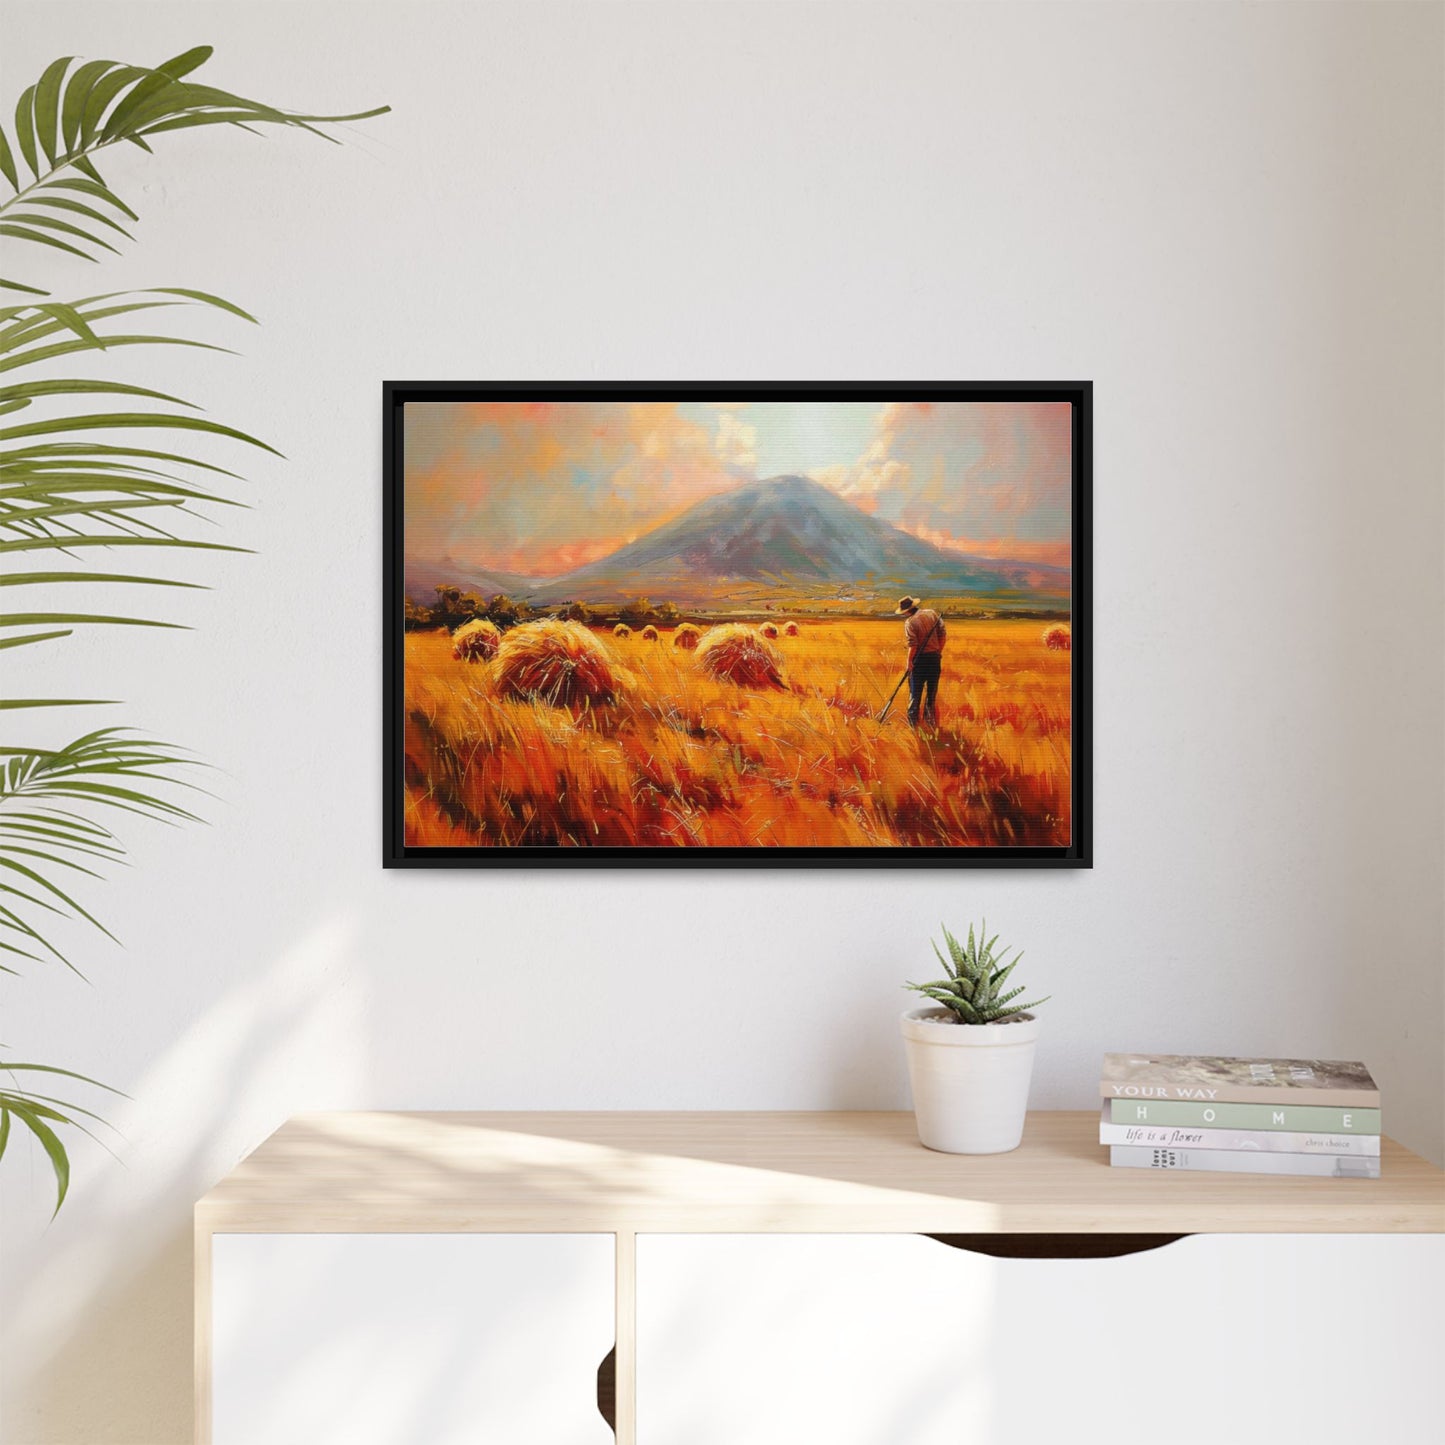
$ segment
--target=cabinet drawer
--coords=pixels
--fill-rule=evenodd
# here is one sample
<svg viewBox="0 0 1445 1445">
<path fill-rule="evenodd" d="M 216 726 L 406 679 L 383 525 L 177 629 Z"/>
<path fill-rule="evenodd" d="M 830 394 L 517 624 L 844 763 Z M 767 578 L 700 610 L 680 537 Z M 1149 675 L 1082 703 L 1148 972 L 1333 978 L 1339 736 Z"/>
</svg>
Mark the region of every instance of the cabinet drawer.
<svg viewBox="0 0 1445 1445">
<path fill-rule="evenodd" d="M 544 1441 L 562 1445 L 610 1445 L 613 1435 L 597 1411 L 597 1370 L 614 1337 L 614 1240 L 612 1235 L 217 1234 L 213 1240 L 213 1445 L 473 1445 L 479 1441 Z"/>
<path fill-rule="evenodd" d="M 1199 1235 L 1138 1254 L 1098 1259 L 991 1258 L 911 1235 L 647 1235 L 637 1239 L 638 1445 L 791 1445 L 804 1440 L 839 1445 L 1030 1445 L 1056 1440 L 1078 1445 L 1147 1441 L 1153 1445 L 1261 1445 L 1308 1440 L 1311 1445 L 1435 1445 L 1445 1411 L 1438 1347 L 1445 1330 L 1445 1236 Z"/>
</svg>

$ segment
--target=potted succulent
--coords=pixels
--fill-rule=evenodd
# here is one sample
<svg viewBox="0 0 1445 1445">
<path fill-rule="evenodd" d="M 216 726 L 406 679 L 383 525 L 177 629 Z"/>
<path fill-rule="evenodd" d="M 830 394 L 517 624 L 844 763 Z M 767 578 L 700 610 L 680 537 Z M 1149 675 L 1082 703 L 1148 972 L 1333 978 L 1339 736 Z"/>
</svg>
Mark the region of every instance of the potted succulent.
<svg viewBox="0 0 1445 1445">
<path fill-rule="evenodd" d="M 1048 999 L 1016 1004 L 1023 987 L 1004 988 L 1022 953 L 1005 962 L 996 951 L 997 935 L 989 939 L 983 924 L 976 936 L 971 924 L 965 945 L 943 928 L 948 956 L 932 945 L 947 974 L 942 980 L 905 986 L 935 1001 L 936 1006 L 905 1011 L 902 1022 L 919 1137 L 924 1146 L 945 1152 L 972 1154 L 1004 1152 L 1017 1147 L 1022 1136 L 1039 1022 L 1029 1011 Z"/>
</svg>

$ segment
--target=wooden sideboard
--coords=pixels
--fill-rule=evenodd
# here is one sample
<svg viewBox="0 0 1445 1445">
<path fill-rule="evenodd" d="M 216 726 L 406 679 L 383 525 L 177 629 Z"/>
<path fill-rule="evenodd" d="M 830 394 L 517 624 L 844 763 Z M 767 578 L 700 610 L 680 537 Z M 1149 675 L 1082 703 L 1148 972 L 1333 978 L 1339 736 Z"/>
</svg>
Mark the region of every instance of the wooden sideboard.
<svg viewBox="0 0 1445 1445">
<path fill-rule="evenodd" d="M 1093 1112 L 1032 1113 L 1020 1149 L 996 1156 L 946 1156 L 921 1148 L 909 1113 L 692 1113 L 343 1113 L 300 1116 L 283 1125 L 195 1206 L 196 1445 L 306 1445 L 325 1437 L 296 1411 L 354 1409 L 345 1438 L 422 1439 L 384 1416 L 427 1406 L 427 1440 L 448 1441 L 447 1411 L 526 1410 L 529 1338 L 555 1415 L 526 1425 L 556 1441 L 612 1440 L 641 1445 L 738 1438 L 722 1393 L 689 1425 L 686 1411 L 724 1385 L 689 1372 L 713 1355 L 736 1375 L 787 1369 L 813 1419 L 828 1410 L 808 1372 L 895 1355 L 907 1364 L 969 1299 L 975 1349 L 986 1349 L 991 1329 L 1019 1329 L 1040 1353 L 1052 1328 L 1054 1359 L 1025 1358 L 1023 1376 L 1094 1392 L 1089 1371 L 1121 1374 L 1127 1410 L 1159 1410 L 1155 1329 L 1177 1339 L 1175 1312 L 1215 1311 L 1189 1338 L 1229 1359 L 1258 1337 L 1279 1364 L 1279 1334 L 1255 1316 L 1296 1309 L 1296 1336 L 1329 1305 L 1330 1351 L 1376 1373 L 1397 1357 L 1381 1330 L 1418 1305 L 1419 1317 L 1398 1326 L 1438 1337 L 1445 1264 L 1445 1175 L 1387 1138 L 1379 1181 L 1111 1170 Z M 1435 1383 L 1412 1378 L 1395 1442 L 1410 1445 Z M 603 1361 L 603 1406 L 563 1398 L 578 1388 L 584 1351 L 589 1392 Z M 1278 1436 L 1277 1398 L 1239 1384 L 1251 1406 Z M 915 1423 L 898 1440 L 961 1439 L 954 1424 Z M 851 1261 L 874 1282 L 850 1321 L 847 1281 Z M 754 1338 L 741 1328 L 729 1291 L 757 1302 Z M 777 1436 L 761 1421 L 741 1445 L 787 1438 L 781 1403 Z M 1017 1409 L 1018 1391 L 1005 1380 L 990 1410 Z M 950 1385 L 909 1383 L 947 1404 Z M 983 1381 L 957 1399 L 982 1411 Z M 469 1371 L 476 1377 L 451 1407 L 445 1397 Z M 857 1401 L 838 1405 L 839 1420 L 861 1420 Z M 981 1423 L 971 1439 L 1013 1438 Z M 1301 1336 L 1294 1346 L 1307 1369 L 1314 1347 Z M 487 1334 L 489 1307 L 508 1325 Z M 489 1236 L 476 1250 L 450 1236 Z M 1112 1299 L 1115 1337 L 1101 1341 Z M 1196 1355 L 1181 1381 L 1206 1367 Z"/>
</svg>

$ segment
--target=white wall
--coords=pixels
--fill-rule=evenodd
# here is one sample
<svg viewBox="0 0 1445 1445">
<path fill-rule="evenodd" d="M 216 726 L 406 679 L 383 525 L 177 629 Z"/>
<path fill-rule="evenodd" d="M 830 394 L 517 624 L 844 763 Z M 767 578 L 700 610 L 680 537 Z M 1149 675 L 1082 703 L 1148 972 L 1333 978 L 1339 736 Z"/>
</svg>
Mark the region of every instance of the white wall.
<svg viewBox="0 0 1445 1445">
<path fill-rule="evenodd" d="M 198 568 L 217 588 L 183 602 L 195 634 L 103 637 L 44 662 L 45 680 L 131 700 L 122 717 L 190 744 L 219 767 L 209 829 L 137 831 L 136 871 L 88 894 L 129 947 L 81 940 L 93 986 L 45 971 L 5 988 L 4 1043 L 121 1085 L 119 1162 L 79 1148 L 73 1199 L 50 1226 L 44 1163 L 19 1152 L 3 1166 L 5 1439 L 16 1445 L 174 1445 L 189 1438 L 189 1205 L 292 1111 L 321 1107 L 903 1107 L 908 1097 L 894 1019 L 933 929 L 982 912 L 1027 949 L 1031 983 L 1053 993 L 1035 1092 L 1038 1107 L 1087 1106 L 1102 1051 L 1119 1047 L 1366 1057 L 1381 1080 L 1391 1132 L 1439 1161 L 1442 1138 L 1442 613 L 1442 7 L 1363 6 L 271 5 L 6 4 L 5 103 L 60 53 L 155 61 L 206 40 L 214 82 L 297 108 L 395 106 L 334 149 L 303 137 L 184 133 L 109 168 L 143 216 L 139 241 L 102 284 L 196 284 L 254 308 L 263 328 L 214 327 L 242 358 L 132 358 L 130 375 L 184 392 L 277 444 L 290 461 L 252 465 L 254 510 L 226 520 L 226 536 L 258 553 Z M 384 378 L 1093 378 L 1096 384 L 1097 866 L 1090 873 L 382 873 L 380 860 L 379 382 Z M 77 266 L 51 272 L 60 291 L 101 288 Z"/>
</svg>

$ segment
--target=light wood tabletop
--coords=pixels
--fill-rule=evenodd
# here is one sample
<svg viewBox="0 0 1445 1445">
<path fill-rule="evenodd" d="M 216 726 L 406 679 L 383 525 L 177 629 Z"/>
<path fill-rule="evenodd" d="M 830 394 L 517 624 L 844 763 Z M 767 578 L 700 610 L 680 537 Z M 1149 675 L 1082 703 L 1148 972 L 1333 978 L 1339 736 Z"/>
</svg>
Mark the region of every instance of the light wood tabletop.
<svg viewBox="0 0 1445 1445">
<path fill-rule="evenodd" d="M 954 1156 L 927 1151 L 918 1143 L 911 1114 L 902 1112 L 699 1112 L 433 1113 L 377 1112 L 302 1115 L 287 1122 L 197 1203 L 196 1227 L 203 1232 L 586 1231 L 646 1232 L 881 1231 L 932 1233 L 1356 1233 L 1445 1231 L 1445 1174 L 1391 1139 L 1382 1143 L 1382 1178 L 1367 1180 L 1113 1169 L 1097 1138 L 1098 1112 L 1033 1112 L 1019 1150 L 993 1156 Z"/>
</svg>

